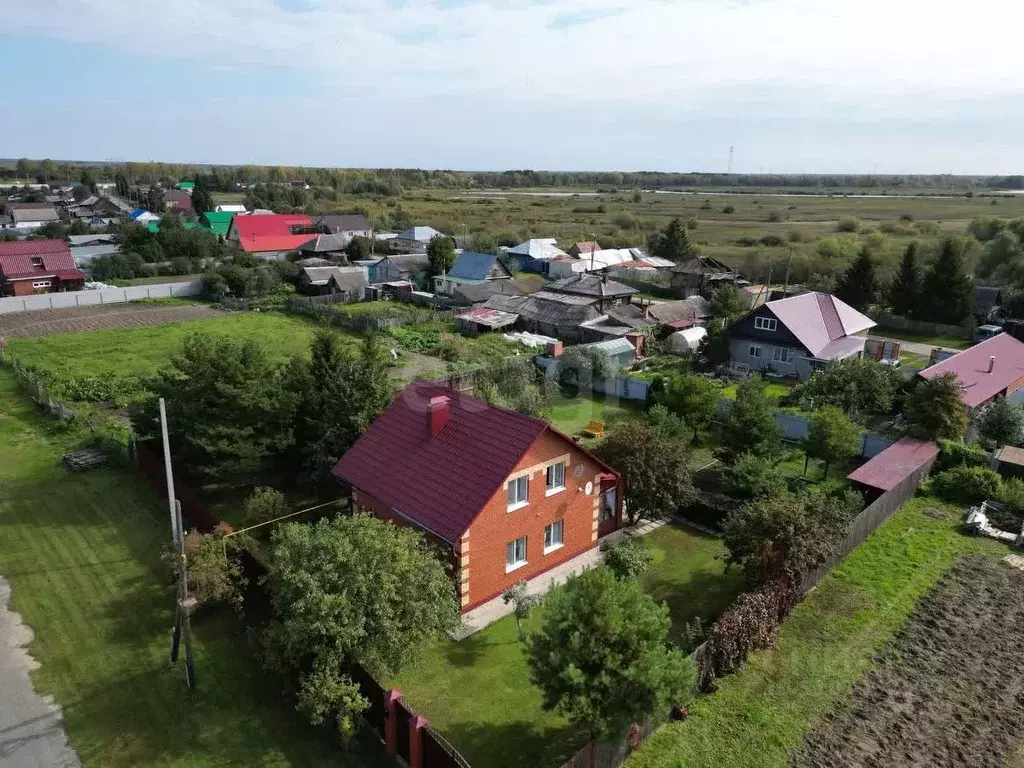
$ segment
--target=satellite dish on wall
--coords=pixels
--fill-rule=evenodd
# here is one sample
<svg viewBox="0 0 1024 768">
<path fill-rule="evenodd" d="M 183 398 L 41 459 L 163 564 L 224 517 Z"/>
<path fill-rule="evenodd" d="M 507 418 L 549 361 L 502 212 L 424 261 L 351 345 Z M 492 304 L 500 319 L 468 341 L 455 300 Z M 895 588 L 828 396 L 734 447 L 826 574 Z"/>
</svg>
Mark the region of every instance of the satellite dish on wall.
<svg viewBox="0 0 1024 768">
<path fill-rule="evenodd" d="M 589 482 L 588 482 L 585 487 L 585 494 L 589 496 L 590 495 L 592 494 L 593 488 L 593 483 Z"/>
</svg>

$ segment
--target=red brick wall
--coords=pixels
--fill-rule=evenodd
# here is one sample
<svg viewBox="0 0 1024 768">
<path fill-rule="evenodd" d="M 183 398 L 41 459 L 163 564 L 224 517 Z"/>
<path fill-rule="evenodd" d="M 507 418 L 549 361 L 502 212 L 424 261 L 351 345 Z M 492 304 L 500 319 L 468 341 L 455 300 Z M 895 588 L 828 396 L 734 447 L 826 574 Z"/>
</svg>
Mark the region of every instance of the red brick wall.
<svg viewBox="0 0 1024 768">
<path fill-rule="evenodd" d="M 29 280 L 19 280 L 7 284 L 11 295 L 16 296 L 29 296 L 33 295 L 35 290 L 32 285 L 33 281 Z"/>
<path fill-rule="evenodd" d="M 597 508 L 600 484 L 597 478 L 604 470 L 574 446 L 546 431 L 531 448 L 509 476 L 517 476 L 529 469 L 529 505 L 511 512 L 507 512 L 507 492 L 504 484 L 487 504 L 464 535 L 460 548 L 460 570 L 456 578 L 462 597 L 462 607 L 465 611 L 499 595 L 505 589 L 523 579 L 531 579 L 597 545 Z M 546 466 L 567 455 L 565 490 L 546 497 Z M 506 574 L 506 545 L 523 535 L 527 536 L 527 564 Z M 543 554 L 545 526 L 559 519 L 564 519 L 563 547 L 547 555 Z M 588 497 L 584 492 L 587 482 L 594 484 L 592 494 Z M 576 476 L 577 467 L 583 465 L 581 476 Z"/>
</svg>

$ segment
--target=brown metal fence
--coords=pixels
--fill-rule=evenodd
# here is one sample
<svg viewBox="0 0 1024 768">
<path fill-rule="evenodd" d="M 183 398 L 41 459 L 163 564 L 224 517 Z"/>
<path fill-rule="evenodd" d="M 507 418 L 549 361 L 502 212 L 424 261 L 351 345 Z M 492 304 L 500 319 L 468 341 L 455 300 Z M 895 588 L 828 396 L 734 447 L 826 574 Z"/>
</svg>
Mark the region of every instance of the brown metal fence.
<svg viewBox="0 0 1024 768">
<path fill-rule="evenodd" d="M 400 698 L 395 704 L 397 755 L 408 763 L 410 759 L 410 723 L 414 716 L 413 712 L 409 708 Z"/>
<path fill-rule="evenodd" d="M 423 768 L 472 768 L 469 764 L 454 747 L 435 730 L 428 726 L 422 730 Z"/>
<path fill-rule="evenodd" d="M 350 664 L 347 670 L 352 679 L 358 686 L 362 694 L 370 704 L 364 715 L 370 726 L 380 738 L 384 740 L 387 714 L 387 708 L 385 702 L 385 692 L 381 685 L 364 669 L 359 664 Z"/>
</svg>

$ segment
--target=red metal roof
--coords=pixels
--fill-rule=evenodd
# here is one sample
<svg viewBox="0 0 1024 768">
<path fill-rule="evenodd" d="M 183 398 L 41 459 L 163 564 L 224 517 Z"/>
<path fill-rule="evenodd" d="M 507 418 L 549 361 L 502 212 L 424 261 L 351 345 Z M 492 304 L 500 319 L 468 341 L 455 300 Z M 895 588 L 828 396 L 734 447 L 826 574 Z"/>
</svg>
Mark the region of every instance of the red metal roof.
<svg viewBox="0 0 1024 768">
<path fill-rule="evenodd" d="M 1024 376 L 1024 344 L 1009 334 L 1002 333 L 952 356 L 920 372 L 923 378 L 930 379 L 947 372 L 954 372 L 961 383 L 965 404 L 969 407 L 975 407 L 984 403 L 1006 390 Z M 992 356 L 995 360 L 990 373 L 989 366 Z"/>
<path fill-rule="evenodd" d="M 262 237 L 279 236 L 291 236 L 293 227 L 312 228 L 312 218 L 305 215 L 275 214 L 248 215 L 236 215 L 232 220 L 232 225 L 236 230 L 240 240 Z M 304 242 L 312 239 L 314 235 L 309 235 Z"/>
<path fill-rule="evenodd" d="M 316 237 L 309 234 L 300 234 L 298 235 L 258 236 L 254 238 L 244 238 L 239 241 L 239 245 L 244 252 L 263 252 L 296 250 Z"/>
<path fill-rule="evenodd" d="M 58 274 L 62 272 L 69 274 L 73 273 L 74 277 L 65 277 L 60 279 L 85 279 L 85 275 L 77 269 L 69 247 L 63 240 L 32 240 L 0 243 L 0 275 L 8 280 L 33 278 Z M 42 266 L 35 266 L 32 262 L 33 257 L 42 260 Z"/>
<path fill-rule="evenodd" d="M 408 385 L 331 470 L 334 476 L 373 496 L 450 543 L 456 542 L 528 449 L 548 429 L 579 451 L 583 449 L 543 421 L 500 408 L 433 382 L 416 381 Z M 428 433 L 427 405 L 431 397 L 449 397 L 450 418 L 436 438 Z M 613 470 L 595 458 L 600 466 Z"/>
<path fill-rule="evenodd" d="M 870 487 L 885 491 L 892 489 L 914 472 L 936 457 L 939 451 L 938 445 L 933 442 L 910 437 L 904 437 L 848 475 L 848 479 Z"/>
</svg>

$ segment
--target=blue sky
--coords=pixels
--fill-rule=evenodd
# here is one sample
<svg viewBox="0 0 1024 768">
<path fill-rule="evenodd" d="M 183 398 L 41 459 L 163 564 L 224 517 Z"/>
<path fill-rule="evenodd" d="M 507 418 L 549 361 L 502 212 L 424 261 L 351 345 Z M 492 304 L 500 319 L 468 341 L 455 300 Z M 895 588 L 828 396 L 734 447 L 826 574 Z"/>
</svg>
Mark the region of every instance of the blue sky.
<svg viewBox="0 0 1024 768">
<path fill-rule="evenodd" d="M 1016 173 L 1024 172 L 1024 58 L 1018 52 L 1024 7 L 1008 0 L 973 0 L 969 7 L 917 0 L 438 0 L 32 0 L 0 0 L 0 56 L 18 63 L 17 86 L 0 94 L 0 156 L 186 162 L 492 169 L 725 170 L 731 145 L 738 172 L 889 172 Z"/>
</svg>

